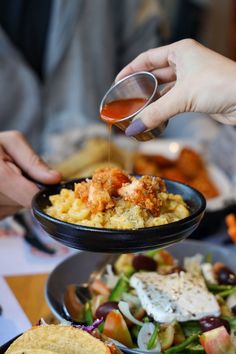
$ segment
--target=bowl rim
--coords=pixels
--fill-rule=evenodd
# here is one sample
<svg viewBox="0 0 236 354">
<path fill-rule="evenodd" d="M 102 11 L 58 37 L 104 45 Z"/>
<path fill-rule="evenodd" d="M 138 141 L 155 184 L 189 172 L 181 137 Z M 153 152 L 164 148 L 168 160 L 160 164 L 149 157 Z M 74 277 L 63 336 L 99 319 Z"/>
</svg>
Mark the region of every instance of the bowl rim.
<svg viewBox="0 0 236 354">
<path fill-rule="evenodd" d="M 32 206 L 33 212 L 36 218 L 39 217 L 44 219 L 49 222 L 75 230 L 80 231 L 85 231 L 89 233 L 100 233 L 111 234 L 111 233 L 115 235 L 120 234 L 129 234 L 134 232 L 135 234 L 139 233 L 143 233 L 145 231 L 152 231 L 159 230 L 161 231 L 168 230 L 173 227 L 181 227 L 189 222 L 191 222 L 198 217 L 205 211 L 206 207 L 206 200 L 200 192 L 194 188 L 184 183 L 162 178 L 165 182 L 186 187 L 192 191 L 196 194 L 200 201 L 200 207 L 187 217 L 167 224 L 156 226 L 148 227 L 133 229 L 121 229 L 101 228 L 88 226 L 66 222 L 59 219 L 53 217 L 45 213 L 39 206 L 38 199 L 44 195 L 49 193 L 54 187 L 48 187 L 38 192 L 34 197 L 32 201 Z M 56 187 L 61 189 L 70 184 L 74 183 L 78 183 L 84 181 L 90 177 L 85 177 L 71 180 L 63 183 L 59 186 Z M 134 175 L 137 177 L 141 177 L 142 176 Z"/>
</svg>

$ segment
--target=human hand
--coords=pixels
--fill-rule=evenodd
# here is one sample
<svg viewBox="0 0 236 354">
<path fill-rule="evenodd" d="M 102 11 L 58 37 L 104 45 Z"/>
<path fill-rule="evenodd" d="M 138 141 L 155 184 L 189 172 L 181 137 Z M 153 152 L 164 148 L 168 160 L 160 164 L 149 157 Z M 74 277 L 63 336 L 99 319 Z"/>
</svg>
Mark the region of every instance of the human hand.
<svg viewBox="0 0 236 354">
<path fill-rule="evenodd" d="M 138 71 L 150 71 L 156 76 L 160 84 L 162 83 L 167 84 L 161 92 L 161 96 L 158 100 L 146 107 L 139 115 L 139 119 L 135 120 L 126 130 L 126 136 L 135 135 L 147 129 L 151 129 L 166 121 L 176 114 L 184 112 L 198 112 L 207 113 L 217 120 L 229 124 L 236 124 L 236 63 L 229 59 L 205 47 L 199 43 L 191 39 L 187 39 L 162 47 L 149 50 L 141 54 L 123 69 L 117 76 L 116 82 L 126 76 Z"/>
<path fill-rule="evenodd" d="M 57 172 L 49 169 L 49 168 L 32 149 L 22 134 L 17 131 L 0 132 L 0 219 L 13 214 L 21 208 L 24 207 L 29 208 L 31 205 L 31 201 L 33 197 L 38 191 L 37 186 L 32 182 L 22 175 L 22 172 L 37 181 L 47 184 L 51 184 L 58 183 L 61 179 L 61 175 Z"/>
</svg>

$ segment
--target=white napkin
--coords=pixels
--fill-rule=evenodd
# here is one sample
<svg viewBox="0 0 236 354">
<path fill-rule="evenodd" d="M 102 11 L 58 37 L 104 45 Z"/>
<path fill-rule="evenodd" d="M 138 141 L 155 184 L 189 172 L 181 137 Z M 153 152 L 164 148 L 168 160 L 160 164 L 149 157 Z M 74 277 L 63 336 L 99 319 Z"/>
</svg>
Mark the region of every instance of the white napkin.
<svg viewBox="0 0 236 354">
<path fill-rule="evenodd" d="M 0 304 L 2 308 L 2 315 L 0 315 L 0 345 L 2 345 L 11 339 L 20 334 L 26 330 L 31 327 L 31 324 L 27 317 L 23 311 L 11 290 L 8 286 L 5 280 L 0 276 Z"/>
<path fill-rule="evenodd" d="M 8 235 L 6 236 L 0 236 L 0 275 L 6 276 L 13 275 L 48 273 L 52 271 L 56 266 L 71 254 L 75 253 L 75 250 L 69 249 L 65 246 L 58 244 L 58 252 L 54 255 L 48 255 L 45 253 L 38 251 L 34 248 L 27 244 L 22 236 L 16 236 Z M 52 244 L 56 246 L 57 242 L 54 239 Z M 51 239 L 47 235 L 49 242 Z"/>
</svg>

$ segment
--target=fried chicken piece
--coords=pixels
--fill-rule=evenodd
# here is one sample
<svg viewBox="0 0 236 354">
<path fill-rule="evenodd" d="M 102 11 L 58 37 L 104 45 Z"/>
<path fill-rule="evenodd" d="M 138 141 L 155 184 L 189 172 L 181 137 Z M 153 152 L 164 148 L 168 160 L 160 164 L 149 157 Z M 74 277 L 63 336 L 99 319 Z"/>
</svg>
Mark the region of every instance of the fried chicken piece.
<svg viewBox="0 0 236 354">
<path fill-rule="evenodd" d="M 100 188 L 106 190 L 110 195 L 111 196 L 118 196 L 117 192 L 119 188 L 121 188 L 123 184 L 130 182 L 130 178 L 129 177 L 125 172 L 118 168 L 114 168 L 107 167 L 100 169 L 99 169 L 94 172 L 92 179 L 92 184 L 96 183 L 99 187 Z"/>
<path fill-rule="evenodd" d="M 191 149 L 187 148 L 182 148 L 181 152 L 177 161 L 177 165 L 180 171 L 187 177 L 192 179 L 193 178 L 197 176 L 200 170 L 205 169 L 203 161 L 198 153 Z"/>
<path fill-rule="evenodd" d="M 175 166 L 175 161 L 167 158 L 161 155 L 149 155 L 151 156 L 143 155 L 140 154 L 136 156 L 134 163 L 134 172 L 138 174 L 143 175 L 162 176 L 163 174 L 163 170 L 166 168 L 170 168 L 174 166 Z"/>
<path fill-rule="evenodd" d="M 211 181 L 209 176 L 208 175 L 207 171 L 203 170 L 201 172 L 200 170 L 197 176 L 197 177 L 190 181 L 190 185 L 198 190 L 203 194 L 206 199 L 209 199 L 217 197 L 219 194 L 219 192 L 217 188 L 213 182 Z"/>
<path fill-rule="evenodd" d="M 159 175 L 159 172 L 155 162 L 150 158 L 143 155 L 138 155 L 135 160 L 134 163 L 134 173 L 138 174 L 139 175 Z"/>
<path fill-rule="evenodd" d="M 89 189 L 88 205 L 91 211 L 93 212 L 97 212 L 104 211 L 107 209 L 112 208 L 115 204 L 111 196 L 108 191 L 102 188 L 102 190 L 100 184 L 94 183 L 92 183 Z"/>
<path fill-rule="evenodd" d="M 164 156 L 160 155 L 153 155 L 155 156 L 151 156 L 152 160 L 157 164 L 158 168 L 169 168 L 175 166 L 175 160 L 172 160 Z"/>
<path fill-rule="evenodd" d="M 114 201 L 113 201 L 111 196 L 108 191 L 102 188 L 100 184 L 92 181 L 93 180 L 87 180 L 89 181 L 79 183 L 75 185 L 75 196 L 79 198 L 85 203 L 86 203 L 92 212 L 99 212 L 113 207 L 114 205 Z"/>
<path fill-rule="evenodd" d="M 172 167 L 170 168 L 166 168 L 162 170 L 162 174 L 158 176 L 165 178 L 176 181 L 184 183 L 187 183 L 188 181 L 188 180 L 180 170 L 176 167 Z"/>
<path fill-rule="evenodd" d="M 117 190 L 122 187 L 123 184 L 130 182 L 130 178 L 129 177 L 125 172 L 118 168 L 114 168 L 107 167 L 100 169 L 99 169 L 95 171 L 92 178 L 92 182 L 94 183 L 98 183 L 112 195 L 117 195 Z"/>
<path fill-rule="evenodd" d="M 91 180 L 86 180 L 88 181 L 84 181 L 77 184 L 75 183 L 74 189 L 75 197 L 80 199 L 85 203 L 87 203 L 88 200 L 89 190 L 91 184 Z"/>
<path fill-rule="evenodd" d="M 123 184 L 130 182 L 130 179 L 127 174 L 118 168 L 111 168 L 107 167 L 105 168 L 99 169 L 94 172 L 92 179 L 75 185 L 75 196 L 81 199 L 86 203 L 92 212 L 99 212 L 111 208 L 115 205 L 114 200 L 111 198 L 118 196 L 118 189 L 122 187 Z"/>
<path fill-rule="evenodd" d="M 133 179 L 132 182 L 125 185 L 118 190 L 118 194 L 126 200 L 141 207 L 146 209 L 155 216 L 160 216 L 160 211 L 161 201 L 158 197 L 158 193 L 165 190 L 165 183 L 158 177 L 144 176 L 139 179 Z"/>
</svg>

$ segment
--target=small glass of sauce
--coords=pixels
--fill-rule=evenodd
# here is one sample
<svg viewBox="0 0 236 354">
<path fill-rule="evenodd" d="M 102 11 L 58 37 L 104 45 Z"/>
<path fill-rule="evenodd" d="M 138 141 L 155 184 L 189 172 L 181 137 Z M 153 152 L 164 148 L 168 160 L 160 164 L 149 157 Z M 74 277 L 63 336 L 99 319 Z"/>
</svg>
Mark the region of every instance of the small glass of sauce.
<svg viewBox="0 0 236 354">
<path fill-rule="evenodd" d="M 158 85 L 157 79 L 152 73 L 146 72 L 137 72 L 126 77 L 112 85 L 105 95 L 100 105 L 100 111 L 101 119 L 107 123 L 110 128 L 115 125 L 124 131 L 129 125 L 145 107 L 159 98 Z M 155 137 L 159 136 L 164 129 L 167 123 L 165 123 L 152 130 L 146 130 L 145 132 L 135 135 L 135 138 L 140 141 L 145 141 L 153 139 Z"/>
</svg>

